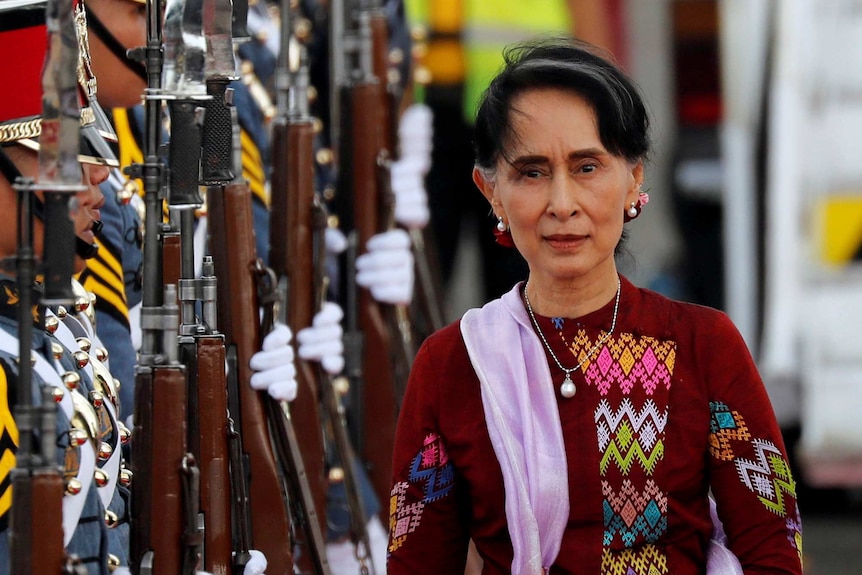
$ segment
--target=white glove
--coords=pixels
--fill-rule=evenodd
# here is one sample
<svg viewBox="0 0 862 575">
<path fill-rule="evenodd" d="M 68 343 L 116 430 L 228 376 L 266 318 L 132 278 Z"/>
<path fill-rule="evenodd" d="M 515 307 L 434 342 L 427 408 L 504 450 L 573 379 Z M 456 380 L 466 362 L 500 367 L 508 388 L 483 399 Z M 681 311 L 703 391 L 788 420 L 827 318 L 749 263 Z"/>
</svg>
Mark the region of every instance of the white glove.
<svg viewBox="0 0 862 575">
<path fill-rule="evenodd" d="M 289 327 L 283 324 L 278 324 L 263 340 L 262 350 L 252 356 L 249 363 L 250 368 L 256 372 L 250 377 L 250 384 L 253 389 L 260 390 L 267 390 L 270 396 L 279 401 L 291 401 L 296 398 L 297 391 L 296 372 L 294 364 L 294 353 L 291 345 L 292 333 Z"/>
<path fill-rule="evenodd" d="M 320 362 L 326 372 L 333 375 L 339 374 L 344 366 L 343 328 L 340 322 L 343 317 L 343 310 L 338 304 L 331 302 L 325 302 L 320 310 L 313 318 L 312 325 L 297 332 L 298 354 L 302 359 Z"/>
<path fill-rule="evenodd" d="M 336 228 L 327 227 L 324 231 L 324 237 L 325 249 L 328 254 L 335 255 L 339 254 L 345 251 L 348 245 L 348 241 L 343 232 Z"/>
<path fill-rule="evenodd" d="M 391 167 L 391 185 L 395 198 L 394 216 L 397 223 L 408 228 L 424 228 L 430 220 L 430 214 L 424 180 L 424 175 L 427 171 L 426 163 L 419 157 L 406 157 L 393 163 Z M 430 156 L 427 163 L 430 166 Z"/>
<path fill-rule="evenodd" d="M 433 124 L 433 114 L 430 108 L 423 104 L 413 104 L 405 110 L 400 119 L 398 131 L 401 157 L 417 155 L 424 155 L 429 156 L 432 148 Z"/>
<path fill-rule="evenodd" d="M 395 229 L 372 236 L 366 244 L 367 252 L 356 259 L 357 274 L 356 279 L 358 284 L 369 289 L 374 299 L 380 302 L 394 304 L 409 304 L 412 298 L 414 278 L 414 261 L 410 248 L 411 244 L 409 235 L 403 229 Z"/>
<path fill-rule="evenodd" d="M 243 571 L 244 575 L 264 575 L 266 569 L 268 565 L 268 563 L 263 553 L 257 550 L 252 549 L 248 551 L 251 556 Z"/>
</svg>

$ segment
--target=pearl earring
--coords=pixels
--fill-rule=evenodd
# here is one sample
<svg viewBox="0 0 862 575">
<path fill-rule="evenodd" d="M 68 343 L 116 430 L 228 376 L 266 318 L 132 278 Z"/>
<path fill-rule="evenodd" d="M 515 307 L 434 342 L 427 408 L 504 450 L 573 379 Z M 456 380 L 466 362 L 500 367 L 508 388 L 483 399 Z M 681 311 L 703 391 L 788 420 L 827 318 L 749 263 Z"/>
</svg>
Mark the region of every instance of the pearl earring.
<svg viewBox="0 0 862 575">
<path fill-rule="evenodd" d="M 636 202 L 630 202 L 630 207 L 627 212 L 629 217 L 633 219 L 637 217 L 638 215 L 638 211 L 636 207 Z"/>
<path fill-rule="evenodd" d="M 496 226 L 497 230 L 501 232 L 505 232 L 507 228 L 506 224 L 504 222 L 502 217 L 498 215 L 498 222 Z"/>
</svg>

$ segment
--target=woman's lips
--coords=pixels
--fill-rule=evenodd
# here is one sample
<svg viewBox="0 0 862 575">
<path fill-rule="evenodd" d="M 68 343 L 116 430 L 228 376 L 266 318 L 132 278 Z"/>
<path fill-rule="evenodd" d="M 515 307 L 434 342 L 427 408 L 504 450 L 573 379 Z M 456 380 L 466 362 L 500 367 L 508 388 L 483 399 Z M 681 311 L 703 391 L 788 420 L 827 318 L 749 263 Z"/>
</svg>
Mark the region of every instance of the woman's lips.
<svg viewBox="0 0 862 575">
<path fill-rule="evenodd" d="M 556 234 L 543 237 L 545 240 L 551 247 L 558 249 L 567 249 L 576 248 L 582 245 L 586 240 L 588 236 L 573 234 Z"/>
</svg>

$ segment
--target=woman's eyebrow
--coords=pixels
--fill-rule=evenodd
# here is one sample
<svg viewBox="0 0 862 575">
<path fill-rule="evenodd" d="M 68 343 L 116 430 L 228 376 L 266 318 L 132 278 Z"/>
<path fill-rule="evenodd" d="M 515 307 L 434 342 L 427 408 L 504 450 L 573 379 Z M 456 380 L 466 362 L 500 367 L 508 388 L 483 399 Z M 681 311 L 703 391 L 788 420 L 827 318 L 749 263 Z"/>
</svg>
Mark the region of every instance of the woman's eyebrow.
<svg viewBox="0 0 862 575">
<path fill-rule="evenodd" d="M 539 155 L 522 155 L 524 156 L 519 156 L 513 159 L 510 163 L 517 166 L 527 164 L 546 163 L 550 160 L 545 156 Z"/>
<path fill-rule="evenodd" d="M 587 157 L 594 157 L 608 155 L 607 151 L 601 148 L 595 147 L 592 147 L 573 151 L 568 154 L 568 160 L 575 160 Z M 549 162 L 549 157 L 537 154 L 524 154 L 526 155 L 515 157 L 510 163 L 514 165 L 545 163 Z"/>
</svg>

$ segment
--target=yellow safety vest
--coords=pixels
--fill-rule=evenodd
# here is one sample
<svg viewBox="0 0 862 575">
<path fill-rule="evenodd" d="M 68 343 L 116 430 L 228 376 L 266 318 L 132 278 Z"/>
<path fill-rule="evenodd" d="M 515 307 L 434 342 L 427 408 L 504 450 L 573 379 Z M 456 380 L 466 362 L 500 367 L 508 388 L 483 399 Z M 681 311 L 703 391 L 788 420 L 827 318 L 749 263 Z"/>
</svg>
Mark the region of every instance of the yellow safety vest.
<svg viewBox="0 0 862 575">
<path fill-rule="evenodd" d="M 542 34 L 570 33 L 572 27 L 565 0 L 405 0 L 408 18 L 412 24 L 423 24 L 429 29 L 429 44 L 425 64 L 431 75 L 431 84 L 442 85 L 464 84 L 464 114 L 470 124 L 474 120 L 480 96 L 503 63 L 502 52 L 507 45 Z"/>
</svg>

